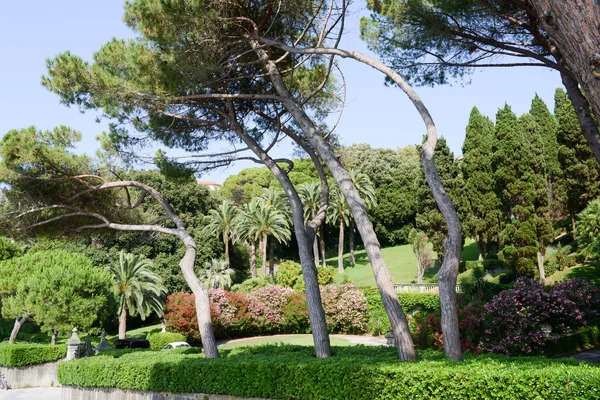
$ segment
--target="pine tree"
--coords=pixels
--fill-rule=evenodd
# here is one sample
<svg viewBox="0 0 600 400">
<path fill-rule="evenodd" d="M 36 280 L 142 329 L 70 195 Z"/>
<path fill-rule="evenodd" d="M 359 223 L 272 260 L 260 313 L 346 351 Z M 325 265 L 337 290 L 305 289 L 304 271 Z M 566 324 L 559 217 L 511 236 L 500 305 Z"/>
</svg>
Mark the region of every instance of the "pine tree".
<svg viewBox="0 0 600 400">
<path fill-rule="evenodd" d="M 459 164 L 455 159 L 453 152 L 449 148 L 444 137 L 440 137 L 435 148 L 435 164 L 444 188 L 447 192 L 457 210 L 460 220 L 464 221 L 469 212 L 469 206 L 464 189 L 465 187 L 463 178 Z M 422 169 L 417 186 L 417 191 L 416 196 L 420 201 L 420 207 L 416 219 L 416 228 L 426 234 L 433 245 L 433 250 L 437 253 L 440 264 L 444 251 L 444 240 L 447 234 L 447 229 L 445 221 L 437 206 L 430 189 L 426 182 Z"/>
<path fill-rule="evenodd" d="M 582 211 L 590 201 L 600 196 L 600 187 L 599 183 L 600 169 L 584 137 L 576 114 L 564 90 L 559 88 L 555 94 L 555 106 L 554 111 L 558 124 L 557 134 L 558 150 L 558 160 L 562 174 L 561 178 L 557 183 L 558 188 L 562 194 L 565 210 L 571 221 L 571 229 L 575 228 L 575 216 Z"/>
<path fill-rule="evenodd" d="M 475 106 L 471 112 L 468 124 L 466 128 L 466 135 L 462 150 L 463 154 L 462 169 L 466 194 L 469 202 L 470 211 L 463 222 L 465 228 L 478 244 L 480 260 L 497 245 L 500 227 L 499 222 L 501 214 L 500 208 L 501 204 L 494 190 L 494 180 L 492 168 L 492 150 L 494 139 L 494 124 L 489 118 L 482 115 Z"/>
</svg>

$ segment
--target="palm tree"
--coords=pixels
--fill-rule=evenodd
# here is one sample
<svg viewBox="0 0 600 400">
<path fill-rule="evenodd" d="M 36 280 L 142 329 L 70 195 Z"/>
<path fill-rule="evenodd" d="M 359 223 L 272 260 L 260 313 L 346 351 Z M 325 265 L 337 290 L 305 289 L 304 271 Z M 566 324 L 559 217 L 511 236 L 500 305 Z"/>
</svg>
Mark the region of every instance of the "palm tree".
<svg viewBox="0 0 600 400">
<path fill-rule="evenodd" d="M 207 287 L 215 289 L 222 289 L 226 290 L 230 288 L 232 283 L 232 278 L 235 273 L 233 269 L 227 267 L 225 261 L 213 259 L 211 261 L 205 262 L 205 268 L 200 270 L 198 275 L 200 280 L 204 282 Z"/>
<path fill-rule="evenodd" d="M 239 209 L 229 201 L 224 201 L 217 209 L 209 211 L 209 222 L 205 228 L 207 231 L 217 235 L 217 236 L 222 235 L 225 247 L 225 262 L 228 269 L 230 265 L 229 244 L 231 239 L 235 233 L 235 219 L 239 212 Z"/>
<path fill-rule="evenodd" d="M 333 186 L 331 191 L 330 204 L 331 213 L 328 214 L 328 221 L 334 225 L 339 224 L 340 233 L 339 231 L 338 254 L 338 273 L 343 274 L 344 272 L 343 260 L 344 240 L 344 232 L 345 226 L 348 226 L 350 217 L 350 211 L 345 198 L 337 186 Z"/>
<path fill-rule="evenodd" d="M 120 315 L 119 324 L 119 339 L 126 339 L 126 322 L 128 313 L 132 316 L 140 315 L 143 321 L 147 316 L 153 312 L 157 313 L 159 317 L 162 316 L 165 297 L 167 290 L 163 284 L 161 277 L 149 269 L 152 265 L 152 261 L 141 256 L 128 253 L 122 250 L 120 253 L 119 262 L 109 265 L 108 270 L 112 275 L 114 280 L 114 292 L 119 298 L 119 311 Z"/>
<path fill-rule="evenodd" d="M 289 241 L 291 235 L 289 222 L 283 213 L 272 206 L 267 204 L 265 200 L 261 198 L 257 198 L 252 200 L 245 209 L 243 216 L 239 220 L 237 225 L 241 232 L 240 236 L 249 238 L 250 240 L 258 238 L 262 261 L 262 268 L 263 276 L 266 276 L 267 238 L 271 236 L 280 243 Z M 274 272 L 272 268 L 269 272 L 272 276 Z"/>
<path fill-rule="evenodd" d="M 367 175 L 352 168 L 349 172 L 352 182 L 359 193 L 367 208 L 371 208 L 376 204 L 375 189 Z M 355 258 L 354 251 L 355 253 L 354 236 L 355 224 L 351 214 L 350 213 L 349 222 L 349 241 L 350 255 L 349 259 L 350 265 L 355 266 Z"/>
<path fill-rule="evenodd" d="M 298 187 L 298 193 L 304 206 L 304 217 L 305 223 L 310 220 L 313 219 L 318 212 L 321 204 L 321 196 L 322 192 L 321 185 L 316 182 L 309 182 Z M 323 224 L 320 227 L 321 255 L 323 266 L 325 268 L 325 252 L 323 230 Z M 315 263 L 317 267 L 319 264 L 319 254 L 318 237 L 315 236 L 313 248 Z"/>
<path fill-rule="evenodd" d="M 287 199 L 282 191 L 277 188 L 271 187 L 266 189 L 261 198 L 265 201 L 266 205 L 272 207 L 282 214 L 286 221 L 288 228 L 291 227 L 291 210 Z M 271 240 L 269 247 L 269 271 L 270 275 L 274 276 L 274 262 L 275 240 Z"/>
<path fill-rule="evenodd" d="M 256 259 L 256 242 L 259 236 L 258 230 L 256 228 L 256 217 L 259 200 L 253 199 L 250 203 L 246 204 L 238 215 L 235 220 L 235 230 L 236 234 L 234 237 L 235 240 L 248 240 L 250 243 L 250 269 L 252 278 L 257 278 Z"/>
</svg>

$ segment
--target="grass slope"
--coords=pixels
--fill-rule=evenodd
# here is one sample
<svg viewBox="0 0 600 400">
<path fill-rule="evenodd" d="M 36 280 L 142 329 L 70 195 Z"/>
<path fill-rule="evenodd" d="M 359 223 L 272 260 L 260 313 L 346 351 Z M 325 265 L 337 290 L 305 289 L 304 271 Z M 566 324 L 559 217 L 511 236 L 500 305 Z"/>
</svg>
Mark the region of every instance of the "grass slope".
<svg viewBox="0 0 600 400">
<path fill-rule="evenodd" d="M 414 254 L 410 245 L 404 245 L 381 249 L 385 261 L 391 272 L 393 283 L 410 283 L 417 280 L 416 256 Z M 365 250 L 360 250 L 355 252 L 356 265 L 352 267 L 349 263 L 349 254 L 344 254 L 344 262 L 345 274 L 343 275 L 338 275 L 336 282 L 342 282 L 343 276 L 346 275 L 351 282 L 358 286 L 376 286 L 373 274 Z M 477 260 L 478 254 L 477 244 L 468 238 L 461 254 L 461 260 Z M 439 266 L 437 266 L 425 272 L 424 281 L 425 283 L 437 281 L 437 274 Z M 326 260 L 328 266 L 332 267 L 337 269 L 337 257 L 333 257 Z"/>
<path fill-rule="evenodd" d="M 225 343 L 219 346 L 219 349 L 233 349 L 241 347 L 268 345 L 284 344 L 294 345 L 313 346 L 314 344 L 312 335 L 308 334 L 292 334 L 290 335 L 279 335 L 233 340 Z M 352 345 L 349 340 L 341 337 L 337 337 L 332 335 L 330 339 L 332 346 L 347 346 Z"/>
</svg>

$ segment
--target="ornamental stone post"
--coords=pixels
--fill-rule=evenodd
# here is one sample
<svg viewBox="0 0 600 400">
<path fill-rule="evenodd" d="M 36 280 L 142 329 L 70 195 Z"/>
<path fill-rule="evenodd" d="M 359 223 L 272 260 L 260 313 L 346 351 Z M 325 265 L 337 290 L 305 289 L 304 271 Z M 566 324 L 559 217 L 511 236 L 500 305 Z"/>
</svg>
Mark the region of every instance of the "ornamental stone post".
<svg viewBox="0 0 600 400">
<path fill-rule="evenodd" d="M 102 330 L 100 343 L 96 346 L 95 351 L 96 355 L 104 351 L 111 350 L 111 346 L 107 343 L 106 338 L 106 331 Z"/>
<path fill-rule="evenodd" d="M 79 357 L 81 352 L 82 346 L 82 341 L 78 338 L 77 333 L 77 329 L 73 327 L 72 336 L 66 343 L 67 347 L 67 351 L 66 360 L 74 359 Z"/>
</svg>

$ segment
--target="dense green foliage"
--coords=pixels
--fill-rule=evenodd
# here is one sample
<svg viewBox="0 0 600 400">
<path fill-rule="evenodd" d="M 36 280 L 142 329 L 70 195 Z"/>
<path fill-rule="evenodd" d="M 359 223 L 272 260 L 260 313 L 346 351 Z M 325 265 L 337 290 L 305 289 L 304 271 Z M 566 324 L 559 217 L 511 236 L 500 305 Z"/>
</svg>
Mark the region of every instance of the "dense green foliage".
<svg viewBox="0 0 600 400">
<path fill-rule="evenodd" d="M 10 345 L 5 343 L 0 343 L 0 366 L 15 367 L 21 367 L 56 361 L 66 356 L 66 345 L 61 345 L 23 344 L 14 344 Z"/>
<path fill-rule="evenodd" d="M 201 355 L 188 355 L 183 352 L 139 352 L 121 355 L 99 356 L 61 363 L 58 372 L 59 382 L 64 385 L 88 387 L 112 387 L 159 392 L 186 392 L 224 394 L 243 397 L 309 399 L 383 399 L 396 398 L 427 399 L 451 396 L 456 399 L 488 398 L 495 399 L 533 398 L 560 399 L 591 399 L 600 398 L 597 387 L 600 371 L 596 366 L 572 360 L 555 361 L 542 358 L 509 358 L 501 356 L 466 356 L 464 362 L 460 364 L 443 359 L 442 354 L 420 353 L 418 362 L 398 363 L 394 348 L 350 347 L 334 348 L 334 357 L 329 359 L 316 359 L 309 347 L 287 345 L 243 348 L 222 352 L 222 359 L 206 359 Z"/>
<path fill-rule="evenodd" d="M 150 350 L 161 350 L 168 344 L 174 342 L 182 342 L 186 341 L 186 337 L 180 333 L 170 332 L 152 332 L 147 335 L 146 339 L 150 342 Z"/>
<path fill-rule="evenodd" d="M 21 248 L 10 240 L 4 237 L 0 237 L 0 261 L 1 261 L 20 256 L 24 253 Z"/>
</svg>

